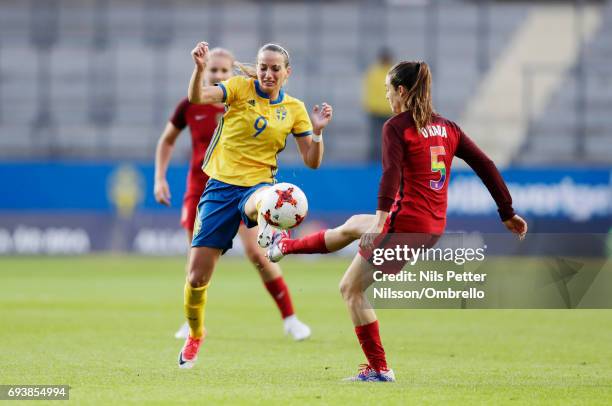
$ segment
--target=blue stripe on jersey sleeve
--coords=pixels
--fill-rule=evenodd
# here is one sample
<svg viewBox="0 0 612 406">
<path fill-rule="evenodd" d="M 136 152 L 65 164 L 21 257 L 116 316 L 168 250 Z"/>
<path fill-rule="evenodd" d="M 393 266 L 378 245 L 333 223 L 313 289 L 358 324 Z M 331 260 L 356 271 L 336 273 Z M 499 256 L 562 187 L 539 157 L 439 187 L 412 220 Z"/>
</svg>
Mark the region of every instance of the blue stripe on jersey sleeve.
<svg viewBox="0 0 612 406">
<path fill-rule="evenodd" d="M 312 133 L 314 132 L 310 131 L 311 130 L 300 133 L 293 133 L 294 137 L 301 137 L 310 135 L 314 134 Z"/>
<path fill-rule="evenodd" d="M 216 86 L 220 87 L 222 89 L 223 93 L 223 98 L 222 102 L 225 103 L 227 99 L 227 91 L 225 85 L 221 83 L 217 83 Z"/>
</svg>

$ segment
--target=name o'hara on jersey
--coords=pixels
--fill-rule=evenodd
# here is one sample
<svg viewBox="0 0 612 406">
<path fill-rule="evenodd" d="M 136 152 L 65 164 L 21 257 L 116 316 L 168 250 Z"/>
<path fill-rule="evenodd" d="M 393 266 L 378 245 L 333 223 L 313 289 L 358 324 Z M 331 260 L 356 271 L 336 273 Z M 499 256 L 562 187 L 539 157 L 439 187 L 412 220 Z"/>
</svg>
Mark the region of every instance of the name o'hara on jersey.
<svg viewBox="0 0 612 406">
<path fill-rule="evenodd" d="M 438 125 L 429 125 L 419 130 L 420 134 L 425 138 L 432 137 L 440 136 L 439 137 L 447 138 L 447 131 L 445 126 L 444 125 L 440 125 L 436 124 Z"/>
</svg>

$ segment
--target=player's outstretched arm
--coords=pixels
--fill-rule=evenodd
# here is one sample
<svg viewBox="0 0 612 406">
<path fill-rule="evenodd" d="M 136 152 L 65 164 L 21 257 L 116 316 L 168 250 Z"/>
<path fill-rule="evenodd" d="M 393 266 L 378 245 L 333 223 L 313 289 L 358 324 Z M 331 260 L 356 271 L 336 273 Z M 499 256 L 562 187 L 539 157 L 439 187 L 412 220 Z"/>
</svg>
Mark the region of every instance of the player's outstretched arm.
<svg viewBox="0 0 612 406">
<path fill-rule="evenodd" d="M 499 171 L 491 159 L 468 137 L 463 133 L 461 133 L 459 144 L 455 154 L 458 157 L 464 160 L 474 171 L 484 183 L 497 205 L 499 214 L 502 221 L 508 230 L 518 235 L 521 240 L 525 237 L 528 228 L 525 220 L 519 216 L 515 214 L 512 204 L 512 199 L 509 191 Z"/>
<path fill-rule="evenodd" d="M 161 204 L 168 206 L 170 206 L 170 200 L 171 196 L 169 186 L 166 177 L 167 170 L 172 154 L 176 140 L 180 134 L 181 130 L 177 128 L 170 122 L 168 122 L 164 130 L 157 143 L 155 159 L 155 172 L 154 193 L 156 201 Z"/>
<path fill-rule="evenodd" d="M 224 95 L 222 89 L 216 86 L 204 86 L 204 74 L 208 60 L 209 52 L 208 43 L 204 42 L 199 42 L 191 52 L 191 55 L 195 65 L 189 85 L 188 94 L 189 101 L 194 104 L 211 104 L 223 102 Z"/>
<path fill-rule="evenodd" d="M 299 150 L 304 162 L 309 168 L 316 169 L 320 167 L 323 158 L 324 150 L 324 145 L 322 137 L 323 129 L 331 122 L 333 114 L 333 110 L 332 106 L 324 102 L 321 107 L 317 105 L 314 106 L 311 116 L 311 120 L 313 127 L 313 136 L 296 138 Z"/>
</svg>

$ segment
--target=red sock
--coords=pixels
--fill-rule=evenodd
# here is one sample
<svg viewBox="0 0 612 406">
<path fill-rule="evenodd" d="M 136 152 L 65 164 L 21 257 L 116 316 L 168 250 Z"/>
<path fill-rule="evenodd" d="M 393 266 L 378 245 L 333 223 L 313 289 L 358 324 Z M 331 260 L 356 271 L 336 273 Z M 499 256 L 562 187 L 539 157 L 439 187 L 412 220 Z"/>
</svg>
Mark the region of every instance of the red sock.
<svg viewBox="0 0 612 406">
<path fill-rule="evenodd" d="M 355 331 L 363 351 L 368 361 L 369 365 L 377 371 L 388 370 L 387 366 L 385 354 L 381 341 L 379 333 L 379 324 L 377 320 L 373 322 L 365 325 L 355 327 Z"/>
<path fill-rule="evenodd" d="M 283 254 L 302 254 L 325 253 L 329 252 L 325 244 L 325 239 L 324 235 L 327 230 L 321 230 L 321 231 L 311 234 L 299 239 L 284 239 L 282 248 Z"/>
<path fill-rule="evenodd" d="M 273 280 L 266 282 L 265 286 L 272 297 L 275 301 L 281 313 L 283 319 L 290 316 L 294 314 L 292 303 L 288 287 L 287 287 L 282 276 L 280 276 Z"/>
</svg>

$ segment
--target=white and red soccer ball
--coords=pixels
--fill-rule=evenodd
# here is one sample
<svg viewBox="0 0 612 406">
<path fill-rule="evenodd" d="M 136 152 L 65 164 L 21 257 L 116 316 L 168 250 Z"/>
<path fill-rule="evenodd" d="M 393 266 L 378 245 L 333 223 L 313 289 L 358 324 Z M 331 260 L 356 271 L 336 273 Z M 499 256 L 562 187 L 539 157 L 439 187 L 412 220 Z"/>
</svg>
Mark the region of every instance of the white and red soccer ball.
<svg viewBox="0 0 612 406">
<path fill-rule="evenodd" d="M 279 183 L 274 185 L 265 191 L 261 201 L 260 210 L 267 223 L 274 227 L 285 230 L 293 228 L 297 226 L 303 221 L 307 214 L 308 208 L 308 202 L 306 197 L 302 190 L 295 185 L 288 183 Z"/>
</svg>

